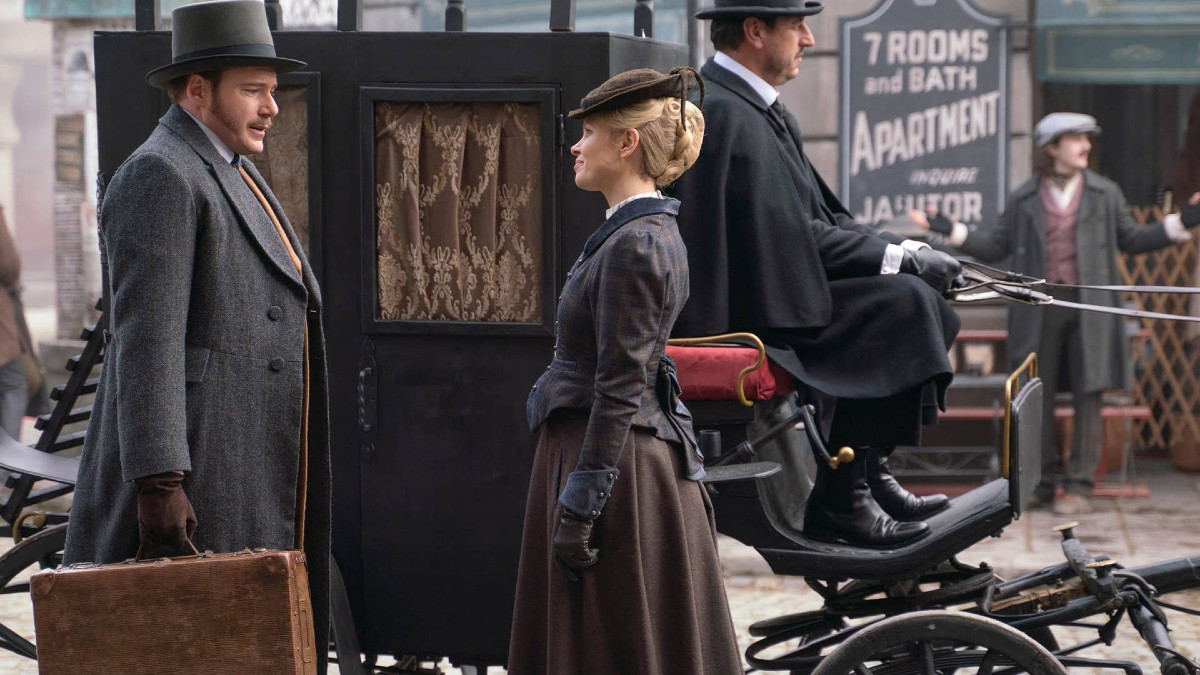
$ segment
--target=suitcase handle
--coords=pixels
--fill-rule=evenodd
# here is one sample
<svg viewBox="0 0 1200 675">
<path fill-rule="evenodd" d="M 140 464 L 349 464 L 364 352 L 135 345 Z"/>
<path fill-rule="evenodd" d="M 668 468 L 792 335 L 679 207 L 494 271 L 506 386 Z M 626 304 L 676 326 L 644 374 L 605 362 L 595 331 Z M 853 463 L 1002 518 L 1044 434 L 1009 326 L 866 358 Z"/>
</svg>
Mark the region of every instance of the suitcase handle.
<svg viewBox="0 0 1200 675">
<path fill-rule="evenodd" d="M 197 549 L 192 541 L 188 537 L 186 541 L 193 553 L 192 555 L 177 556 L 166 558 L 167 559 L 180 559 L 198 557 L 212 553 L 201 554 Z M 143 549 L 140 543 L 134 558 L 126 562 L 139 562 L 143 561 Z"/>
</svg>

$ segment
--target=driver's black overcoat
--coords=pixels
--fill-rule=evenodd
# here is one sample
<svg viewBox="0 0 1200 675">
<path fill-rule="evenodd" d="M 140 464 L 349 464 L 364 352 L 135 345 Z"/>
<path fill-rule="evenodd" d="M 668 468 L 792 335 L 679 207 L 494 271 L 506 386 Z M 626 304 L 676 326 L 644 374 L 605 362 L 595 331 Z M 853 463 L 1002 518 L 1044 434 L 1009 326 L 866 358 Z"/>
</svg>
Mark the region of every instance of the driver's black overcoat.
<svg viewBox="0 0 1200 675">
<path fill-rule="evenodd" d="M 838 398 L 879 399 L 911 391 L 933 381 L 941 394 L 952 377 L 947 351 L 959 327 L 958 318 L 945 300 L 917 278 L 908 274 L 879 275 L 886 244 L 900 240 L 894 235 L 878 236 L 857 224 L 817 174 L 778 112 L 770 109 L 743 79 L 710 60 L 701 71 L 708 88 L 703 108 L 707 130 L 696 166 L 684 174 L 672 191 L 682 200 L 678 225 L 689 252 L 691 296 L 675 326 L 675 336 L 711 335 L 736 330 L 754 331 L 768 341 L 772 358 L 808 386 Z"/>
</svg>

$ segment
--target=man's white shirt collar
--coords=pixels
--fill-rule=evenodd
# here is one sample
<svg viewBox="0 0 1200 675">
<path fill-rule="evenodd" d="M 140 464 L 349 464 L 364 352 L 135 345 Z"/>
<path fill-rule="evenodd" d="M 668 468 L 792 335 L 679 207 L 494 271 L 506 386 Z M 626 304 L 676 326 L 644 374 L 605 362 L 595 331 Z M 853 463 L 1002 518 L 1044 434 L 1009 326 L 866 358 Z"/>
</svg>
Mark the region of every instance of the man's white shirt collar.
<svg viewBox="0 0 1200 675">
<path fill-rule="evenodd" d="M 1075 193 L 1083 183 L 1083 173 L 1079 172 L 1060 187 L 1052 181 L 1047 180 L 1050 192 L 1059 209 L 1065 209 L 1070 203 L 1073 198 Z"/>
<path fill-rule="evenodd" d="M 736 74 L 754 89 L 766 106 L 772 105 L 778 98 L 780 94 L 777 89 L 724 52 L 719 51 L 713 56 L 714 63 Z"/>
<path fill-rule="evenodd" d="M 232 164 L 236 154 L 221 140 L 218 135 L 187 110 L 181 106 L 180 108 L 191 117 L 210 141 L 221 156 L 227 163 Z"/>
</svg>

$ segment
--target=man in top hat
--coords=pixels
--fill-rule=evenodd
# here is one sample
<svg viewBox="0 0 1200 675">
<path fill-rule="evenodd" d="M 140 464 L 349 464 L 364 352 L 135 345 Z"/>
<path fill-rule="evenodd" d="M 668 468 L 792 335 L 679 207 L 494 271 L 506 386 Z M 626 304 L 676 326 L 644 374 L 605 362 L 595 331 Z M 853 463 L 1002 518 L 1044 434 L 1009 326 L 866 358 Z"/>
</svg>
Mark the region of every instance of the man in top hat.
<svg viewBox="0 0 1200 675">
<path fill-rule="evenodd" d="M 943 296 L 959 272 L 957 261 L 942 253 L 894 235 L 877 236 L 871 228 L 857 225 L 805 156 L 798 121 L 780 102 L 778 87 L 796 77 L 804 51 L 815 43 L 805 18 L 822 10 L 818 0 L 719 0 L 696 16 L 712 20 L 710 35 L 717 52 L 700 71 L 707 83 L 705 143 L 695 167 L 682 178 L 676 192 L 682 202 L 678 223 L 689 252 L 691 297 L 676 325 L 676 336 L 701 335 L 743 330 L 758 333 L 768 345 L 769 356 L 799 380 L 804 398 L 816 402 L 834 445 L 856 447 L 858 459 L 834 471 L 822 465 L 806 510 L 804 534 L 869 547 L 892 547 L 914 541 L 929 530 L 922 519 L 947 505 L 945 496 L 915 497 L 893 479 L 886 456 L 897 445 L 918 445 L 921 423 L 932 423 L 953 373 L 946 354 L 960 324 Z"/>
<path fill-rule="evenodd" d="M 1056 111 L 1035 124 L 1034 175 L 1011 193 L 999 223 L 973 230 L 933 210 L 909 213 L 913 221 L 943 236 L 944 242 L 986 262 L 1012 257 L 1010 269 L 1062 284 L 1108 285 L 1121 283 L 1116 252 L 1140 253 L 1191 240 L 1187 229 L 1200 225 L 1200 206 L 1186 205 L 1181 214 L 1168 215 L 1162 222 L 1140 227 L 1133 220 L 1120 187 L 1088 169 L 1093 139 L 1102 130 L 1091 115 Z M 1042 480 L 1035 490 L 1036 506 L 1048 507 L 1061 516 L 1090 512 L 1090 498 L 1102 447 L 1102 391 L 1112 389 L 1130 389 L 1129 344 L 1123 317 L 1051 306 L 1012 305 L 1008 313 L 1008 358 L 1013 368 L 1036 350 L 1045 391 L 1043 413 Z M 1061 389 L 1073 392 L 1074 416 L 1073 442 L 1066 467 L 1055 435 L 1055 393 Z M 1122 295 L 1090 289 L 1059 288 L 1048 292 L 1065 301 L 1121 307 Z M 1064 495 L 1056 499 L 1057 486 L 1064 487 Z"/>
<path fill-rule="evenodd" d="M 167 90 L 173 103 L 149 137 L 116 171 L 102 200 L 99 217 L 101 253 L 107 269 L 110 326 L 104 365 L 83 450 L 64 561 L 109 563 L 143 555 L 198 549 L 225 552 L 254 548 L 306 550 L 318 645 L 324 645 L 329 544 L 329 468 L 325 356 L 319 289 L 306 256 L 279 202 L 247 156 L 259 152 L 278 109 L 273 98 L 277 73 L 296 70 L 306 64 L 276 56 L 263 5 L 259 0 L 228 0 L 182 6 L 173 11 L 172 62 L 148 73 L 148 84 Z"/>
</svg>

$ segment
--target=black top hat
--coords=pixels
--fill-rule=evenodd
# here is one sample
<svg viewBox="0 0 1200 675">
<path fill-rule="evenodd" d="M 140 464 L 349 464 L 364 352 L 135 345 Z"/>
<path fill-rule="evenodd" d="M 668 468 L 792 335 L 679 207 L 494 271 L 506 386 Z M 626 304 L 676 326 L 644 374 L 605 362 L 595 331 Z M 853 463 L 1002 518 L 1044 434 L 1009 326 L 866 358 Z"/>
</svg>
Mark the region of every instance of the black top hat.
<svg viewBox="0 0 1200 675">
<path fill-rule="evenodd" d="M 277 72 L 290 72 L 306 66 L 305 62 L 277 57 L 262 0 L 218 0 L 176 7 L 172 13 L 172 62 L 148 72 L 146 79 L 151 86 L 162 88 L 170 81 L 180 76 L 241 66 L 274 66 Z"/>
<path fill-rule="evenodd" d="M 715 0 L 714 6 L 697 12 L 694 17 L 702 19 L 714 19 L 748 17 L 805 16 L 820 13 L 824 8 L 824 0 Z"/>
<path fill-rule="evenodd" d="M 570 118 L 579 119 L 598 112 L 620 108 L 643 101 L 657 98 L 672 97 L 684 98 L 687 92 L 698 84 L 701 88 L 701 101 L 703 101 L 704 85 L 699 73 L 692 68 L 685 66 L 673 68 L 667 75 L 648 68 L 629 70 L 612 77 L 590 92 L 581 100 L 580 107 L 567 113 Z"/>
</svg>

